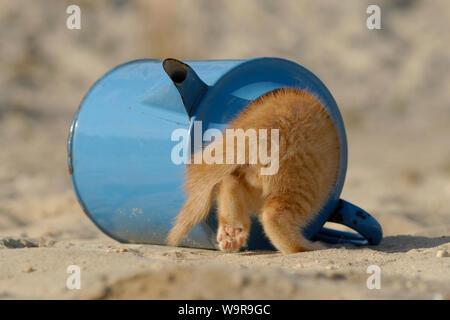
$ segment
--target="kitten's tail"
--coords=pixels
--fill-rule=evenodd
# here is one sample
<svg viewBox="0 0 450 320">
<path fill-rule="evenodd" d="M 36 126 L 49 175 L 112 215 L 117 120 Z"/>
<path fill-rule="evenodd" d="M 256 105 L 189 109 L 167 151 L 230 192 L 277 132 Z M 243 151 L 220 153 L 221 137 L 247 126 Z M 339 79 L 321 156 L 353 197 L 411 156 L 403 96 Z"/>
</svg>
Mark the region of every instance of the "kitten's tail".
<svg viewBox="0 0 450 320">
<path fill-rule="evenodd" d="M 172 246 L 176 246 L 183 237 L 198 223 L 206 219 L 211 207 L 213 199 L 215 186 L 226 176 L 230 174 L 240 166 L 239 164 L 199 164 L 187 169 L 187 181 L 185 187 L 188 193 L 186 201 L 175 221 L 175 223 L 167 238 L 167 243 Z"/>
</svg>

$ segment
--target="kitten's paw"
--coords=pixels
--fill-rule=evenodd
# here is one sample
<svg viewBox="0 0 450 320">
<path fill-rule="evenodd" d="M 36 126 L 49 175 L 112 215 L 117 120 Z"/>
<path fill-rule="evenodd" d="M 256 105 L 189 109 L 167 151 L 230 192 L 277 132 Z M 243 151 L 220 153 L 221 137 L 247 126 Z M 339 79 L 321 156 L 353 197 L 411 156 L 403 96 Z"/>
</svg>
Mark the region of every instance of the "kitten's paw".
<svg viewBox="0 0 450 320">
<path fill-rule="evenodd" d="M 218 231 L 217 236 L 217 240 L 219 244 L 219 250 L 226 252 L 236 252 L 242 247 L 246 245 L 247 238 L 249 233 L 241 227 L 234 227 L 227 225 L 220 225 Z"/>
</svg>

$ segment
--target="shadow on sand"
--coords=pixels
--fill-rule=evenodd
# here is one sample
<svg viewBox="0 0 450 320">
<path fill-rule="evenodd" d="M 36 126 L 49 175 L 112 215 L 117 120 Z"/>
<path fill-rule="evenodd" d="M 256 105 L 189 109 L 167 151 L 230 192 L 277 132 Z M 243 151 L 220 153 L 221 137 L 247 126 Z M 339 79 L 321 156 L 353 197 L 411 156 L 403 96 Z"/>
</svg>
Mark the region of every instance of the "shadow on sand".
<svg viewBox="0 0 450 320">
<path fill-rule="evenodd" d="M 391 236 L 385 237 L 382 241 L 379 246 L 375 246 L 370 248 L 375 250 L 389 253 L 406 252 L 413 249 L 424 249 L 436 247 L 446 243 L 450 243 L 450 236 L 430 237 L 423 236 L 405 235 L 399 235 L 397 236 Z"/>
</svg>

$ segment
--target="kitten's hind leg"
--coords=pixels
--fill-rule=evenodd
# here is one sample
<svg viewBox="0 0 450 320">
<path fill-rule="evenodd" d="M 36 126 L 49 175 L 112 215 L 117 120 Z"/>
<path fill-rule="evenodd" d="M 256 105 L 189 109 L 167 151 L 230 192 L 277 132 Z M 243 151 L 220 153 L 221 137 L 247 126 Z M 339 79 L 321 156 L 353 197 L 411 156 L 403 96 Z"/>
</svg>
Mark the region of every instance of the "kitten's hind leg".
<svg viewBox="0 0 450 320">
<path fill-rule="evenodd" d="M 273 195 L 268 197 L 264 203 L 263 211 L 260 218 L 265 232 L 274 246 L 283 253 L 287 254 L 324 248 L 320 243 L 312 242 L 306 239 L 301 233 L 300 227 L 305 224 L 305 215 L 303 214 L 304 210 L 299 203 L 294 200 L 297 197 L 282 195 Z"/>
<path fill-rule="evenodd" d="M 248 215 L 248 209 L 247 202 L 249 201 L 245 187 L 238 177 L 231 175 L 225 177 L 221 182 L 219 186 L 217 199 L 218 205 L 218 217 L 219 225 L 217 235 L 217 240 L 219 244 L 219 249 L 223 251 L 235 252 L 245 245 L 249 234 L 250 225 L 251 221 Z"/>
</svg>

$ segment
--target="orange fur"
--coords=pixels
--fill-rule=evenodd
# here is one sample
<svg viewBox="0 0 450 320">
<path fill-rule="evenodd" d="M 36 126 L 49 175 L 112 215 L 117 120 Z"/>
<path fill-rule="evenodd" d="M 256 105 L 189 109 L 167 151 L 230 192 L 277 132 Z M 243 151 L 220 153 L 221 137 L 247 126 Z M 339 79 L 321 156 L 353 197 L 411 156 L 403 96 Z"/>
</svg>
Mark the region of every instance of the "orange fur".
<svg viewBox="0 0 450 320">
<path fill-rule="evenodd" d="M 274 246 L 285 254 L 315 249 L 318 245 L 309 241 L 303 237 L 300 231 L 319 211 L 335 183 L 339 164 L 339 144 L 336 130 L 332 121 L 324 108 L 314 96 L 305 91 L 291 88 L 276 90 L 262 96 L 254 101 L 229 124 L 230 129 L 279 129 L 279 169 L 275 175 L 260 175 L 260 169 L 265 166 L 259 162 L 255 164 L 249 164 L 248 159 L 249 147 L 246 145 L 246 162 L 242 164 L 193 164 L 187 165 L 185 189 L 187 193 L 187 199 L 168 237 L 168 244 L 176 245 L 195 224 L 205 219 L 215 198 L 218 205 L 218 216 L 219 226 L 217 236 L 220 249 L 224 251 L 236 251 L 246 243 L 250 228 L 250 213 L 258 216 L 268 237 Z M 218 153 L 222 152 L 227 153 L 225 138 Z M 268 139 L 268 149 L 270 150 L 270 139 Z"/>
</svg>

